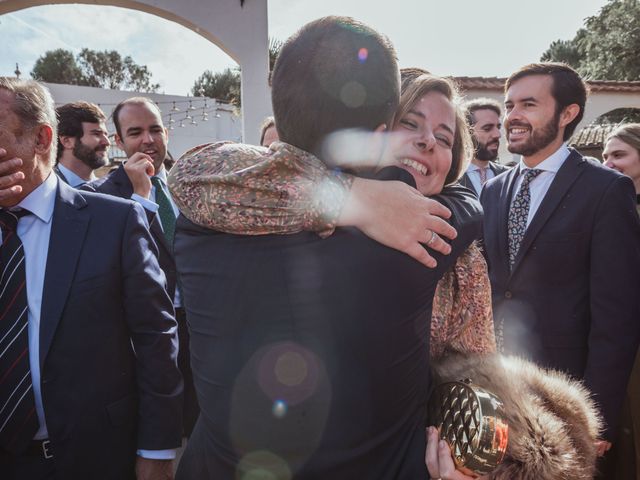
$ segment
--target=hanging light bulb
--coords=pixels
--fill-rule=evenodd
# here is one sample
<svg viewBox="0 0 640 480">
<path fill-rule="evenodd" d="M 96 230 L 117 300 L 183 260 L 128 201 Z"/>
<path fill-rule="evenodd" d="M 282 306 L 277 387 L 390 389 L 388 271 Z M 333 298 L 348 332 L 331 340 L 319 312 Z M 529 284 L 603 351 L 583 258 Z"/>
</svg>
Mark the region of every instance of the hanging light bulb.
<svg viewBox="0 0 640 480">
<path fill-rule="evenodd" d="M 193 101 L 189 100 L 189 105 L 188 110 L 191 111 L 195 110 L 195 107 L 193 107 L 192 102 Z"/>
<path fill-rule="evenodd" d="M 197 126 L 197 122 L 196 122 L 195 118 L 192 118 L 191 122 L 189 123 L 192 125 Z"/>
<path fill-rule="evenodd" d="M 204 122 L 207 122 L 208 120 L 208 113 L 203 109 L 202 119 L 200 119 Z"/>
<path fill-rule="evenodd" d="M 181 110 L 176 106 L 176 102 L 174 101 L 173 100 L 173 105 L 171 109 L 172 112 L 177 112 Z"/>
<path fill-rule="evenodd" d="M 180 128 L 184 128 L 185 126 L 183 122 L 183 120 L 180 120 L 179 128 L 180 126 Z"/>
</svg>

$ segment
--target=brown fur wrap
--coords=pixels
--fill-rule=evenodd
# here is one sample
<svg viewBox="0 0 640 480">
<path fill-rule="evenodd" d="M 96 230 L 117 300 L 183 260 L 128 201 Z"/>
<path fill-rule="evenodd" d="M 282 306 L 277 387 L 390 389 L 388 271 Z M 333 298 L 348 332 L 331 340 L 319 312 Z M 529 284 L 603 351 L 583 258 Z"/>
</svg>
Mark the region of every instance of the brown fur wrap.
<svg viewBox="0 0 640 480">
<path fill-rule="evenodd" d="M 509 425 L 509 438 L 505 460 L 488 476 L 492 480 L 575 480 L 592 479 L 595 473 L 596 455 L 595 443 L 602 428 L 602 421 L 595 404 L 586 388 L 579 382 L 560 372 L 543 369 L 528 361 L 518 358 L 498 355 L 470 356 L 451 355 L 439 361 L 434 367 L 436 383 L 461 380 L 468 378 L 477 385 L 497 395 L 504 402 L 506 419 Z"/>
</svg>

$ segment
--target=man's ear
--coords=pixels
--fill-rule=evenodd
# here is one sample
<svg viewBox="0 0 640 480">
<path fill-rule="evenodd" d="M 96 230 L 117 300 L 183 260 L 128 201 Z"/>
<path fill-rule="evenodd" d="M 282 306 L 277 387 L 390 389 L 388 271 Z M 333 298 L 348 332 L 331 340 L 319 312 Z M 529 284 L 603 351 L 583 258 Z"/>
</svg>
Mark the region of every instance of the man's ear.
<svg viewBox="0 0 640 480">
<path fill-rule="evenodd" d="M 43 155 L 47 153 L 52 147 L 53 135 L 53 128 L 49 125 L 43 124 L 36 127 L 35 136 L 35 152 L 38 154 Z"/>
<path fill-rule="evenodd" d="M 75 145 L 75 138 L 76 137 L 59 135 L 59 140 L 62 145 L 65 149 L 73 149 Z"/>
<path fill-rule="evenodd" d="M 564 108 L 560 115 L 560 122 L 559 127 L 565 127 L 573 121 L 577 117 L 580 112 L 580 106 L 576 104 L 570 104 Z"/>
<path fill-rule="evenodd" d="M 380 124 L 374 131 L 374 133 L 382 133 L 387 131 L 387 125 L 385 124 Z"/>
<path fill-rule="evenodd" d="M 124 150 L 124 146 L 122 141 L 118 133 L 115 133 L 114 136 L 115 142 L 116 140 L 116 145 L 122 150 Z"/>
</svg>

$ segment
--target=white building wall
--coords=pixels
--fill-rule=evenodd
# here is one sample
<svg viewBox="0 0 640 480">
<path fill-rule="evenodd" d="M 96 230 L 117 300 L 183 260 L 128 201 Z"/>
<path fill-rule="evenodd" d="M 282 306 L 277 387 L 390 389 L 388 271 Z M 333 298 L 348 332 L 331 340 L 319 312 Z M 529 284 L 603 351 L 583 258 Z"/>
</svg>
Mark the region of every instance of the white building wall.
<svg viewBox="0 0 640 480">
<path fill-rule="evenodd" d="M 176 159 L 189 149 L 200 144 L 223 140 L 227 140 L 239 142 L 242 138 L 241 118 L 237 115 L 232 106 L 201 97 L 189 97 L 151 93 L 128 92 L 90 87 L 45 83 L 51 92 L 57 106 L 76 101 L 85 101 L 98 104 L 109 118 L 107 127 L 110 134 L 115 133 L 115 128 L 110 118 L 112 111 L 119 102 L 127 98 L 138 96 L 147 96 L 157 103 L 162 113 L 163 122 L 169 130 L 169 152 Z M 198 125 L 192 125 L 190 120 L 183 120 L 184 127 L 180 127 L 180 121 L 185 118 L 187 111 L 195 120 Z M 202 121 L 204 112 L 208 113 L 208 121 Z M 174 107 L 174 102 L 179 111 L 171 111 Z M 188 110 L 190 104 L 196 110 Z M 175 123 L 170 123 L 171 118 Z"/>
</svg>

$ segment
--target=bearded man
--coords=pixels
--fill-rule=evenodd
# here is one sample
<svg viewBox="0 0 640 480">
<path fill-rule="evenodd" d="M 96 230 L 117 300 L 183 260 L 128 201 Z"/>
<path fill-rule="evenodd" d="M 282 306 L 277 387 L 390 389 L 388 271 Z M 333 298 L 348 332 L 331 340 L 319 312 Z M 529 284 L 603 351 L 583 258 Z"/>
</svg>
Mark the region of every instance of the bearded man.
<svg viewBox="0 0 640 480">
<path fill-rule="evenodd" d="M 78 188 L 96 178 L 94 174 L 95 170 L 108 164 L 108 150 L 110 143 L 105 123 L 106 117 L 102 110 L 96 105 L 88 102 L 72 102 L 56 108 L 56 112 L 59 122 L 58 146 L 57 150 L 55 172 L 60 178 L 74 188 Z"/>
<path fill-rule="evenodd" d="M 540 63 L 525 66 L 510 76 L 506 82 L 505 123 L 509 151 L 522 156 L 519 164 L 508 172 L 487 182 L 480 197 L 485 213 L 483 228 L 492 289 L 496 337 L 506 353 L 529 357 L 541 365 L 564 371 L 583 380 L 595 397 L 607 424 L 599 448 L 601 455 L 609 448 L 640 337 L 640 222 L 635 211 L 635 190 L 630 179 L 580 155 L 565 144 L 582 118 L 587 94 L 585 83 L 574 70 L 562 63 Z"/>
<path fill-rule="evenodd" d="M 479 196 L 485 183 L 490 179 L 507 170 L 507 167 L 496 162 L 500 145 L 501 131 L 501 105 L 496 101 L 489 98 L 479 98 L 468 101 L 464 105 L 466 115 L 475 149 L 474 156 L 465 173 L 460 180 L 461 184 L 471 189 Z"/>
</svg>

